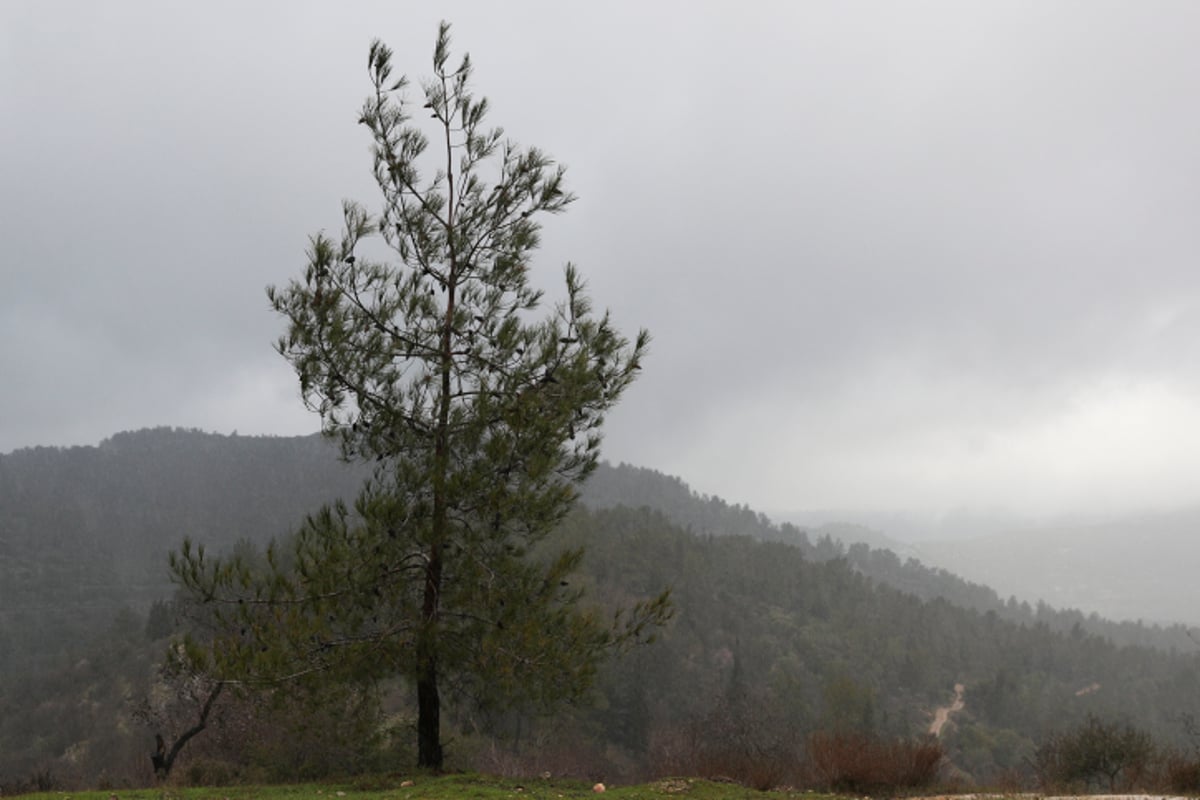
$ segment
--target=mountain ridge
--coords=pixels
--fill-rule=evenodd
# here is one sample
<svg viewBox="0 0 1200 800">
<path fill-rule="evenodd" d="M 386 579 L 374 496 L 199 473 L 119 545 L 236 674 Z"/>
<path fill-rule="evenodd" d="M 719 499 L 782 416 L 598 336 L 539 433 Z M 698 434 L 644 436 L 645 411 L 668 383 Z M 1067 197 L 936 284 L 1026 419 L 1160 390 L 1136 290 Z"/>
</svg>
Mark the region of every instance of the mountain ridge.
<svg viewBox="0 0 1200 800">
<path fill-rule="evenodd" d="M 682 479 L 639 467 L 603 465 L 583 489 L 583 503 L 547 541 L 552 546 L 585 548 L 578 584 L 602 611 L 671 586 L 679 615 L 654 646 L 613 664 L 598 678 L 596 709 L 570 711 L 577 733 L 600 749 L 618 747 L 630 763 L 662 756 L 656 749 L 698 730 L 735 730 L 743 724 L 774 740 L 821 729 L 845 727 L 892 736 L 916 735 L 928 729 L 928 714 L 959 682 L 966 687 L 967 705 L 944 736 L 957 765 L 979 776 L 1020 767 L 1037 735 L 1090 713 L 1127 714 L 1160 735 L 1178 737 L 1173 715 L 1200 712 L 1200 661 L 1184 630 L 1111 623 L 1079 612 L 1001 599 L 993 590 L 860 542 L 847 546 L 825 533 L 774 521 L 748 507 L 694 492 Z M 0 458 L 0 695 L 11 713 L 0 715 L 0 774 L 49 764 L 86 774 L 137 748 L 144 724 L 129 716 L 128 698 L 156 690 L 154 663 L 171 629 L 165 555 L 187 536 L 213 549 L 262 546 L 271 535 L 284 535 L 322 502 L 353 494 L 367 470 L 338 461 L 332 443 L 319 437 L 233 437 L 172 428 L 118 434 L 93 448 L 33 448 Z M 236 749 L 222 751 L 221 758 L 243 758 Z M 1102 689 L 1079 696 L 1078 689 L 1098 684 Z M 73 763 L 64 753 L 91 753 Z"/>
</svg>

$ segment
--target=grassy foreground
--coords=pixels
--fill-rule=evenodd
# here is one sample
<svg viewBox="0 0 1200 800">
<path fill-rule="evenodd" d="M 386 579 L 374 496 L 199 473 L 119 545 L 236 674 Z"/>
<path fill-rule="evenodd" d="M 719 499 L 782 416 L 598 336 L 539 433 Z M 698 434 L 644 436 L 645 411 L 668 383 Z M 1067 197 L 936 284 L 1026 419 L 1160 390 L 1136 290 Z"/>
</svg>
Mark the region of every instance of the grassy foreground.
<svg viewBox="0 0 1200 800">
<path fill-rule="evenodd" d="M 603 797 L 607 800 L 656 800 L 680 795 L 690 800 L 740 800 L 744 798 L 769 798 L 802 797 L 813 800 L 832 800 L 837 796 L 798 791 L 762 792 L 735 784 L 688 778 L 670 778 L 637 785 L 607 787 L 602 796 L 593 791 L 593 784 L 579 781 L 535 778 L 519 779 L 470 774 L 438 776 L 397 776 L 362 778 L 344 783 L 322 783 L 262 786 L 197 787 L 169 787 L 128 790 L 66 792 L 60 791 L 22 795 L 23 800 L 180 800 L 562 800 Z"/>
</svg>

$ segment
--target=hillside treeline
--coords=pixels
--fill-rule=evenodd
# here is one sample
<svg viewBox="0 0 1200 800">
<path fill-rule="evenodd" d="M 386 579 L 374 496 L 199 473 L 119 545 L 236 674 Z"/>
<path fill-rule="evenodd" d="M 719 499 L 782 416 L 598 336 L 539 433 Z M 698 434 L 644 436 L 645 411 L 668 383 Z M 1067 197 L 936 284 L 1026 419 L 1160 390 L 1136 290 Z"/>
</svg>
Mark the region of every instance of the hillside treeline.
<svg viewBox="0 0 1200 800">
<path fill-rule="evenodd" d="M 734 772 L 740 763 L 796 759 L 818 731 L 918 738 L 928 729 L 934 707 L 949 704 L 957 683 L 965 686 L 965 707 L 943 732 L 943 745 L 962 779 L 986 782 L 1031 771 L 1038 743 L 1091 719 L 1120 719 L 1167 745 L 1189 747 L 1189 723 L 1200 711 L 1200 661 L 1181 631 L 1123 625 L 998 597 L 991 591 L 864 546 L 846 548 L 715 498 L 694 495 L 683 482 L 646 469 L 602 468 L 587 486 L 585 503 L 546 546 L 585 546 L 587 553 L 579 580 L 598 606 L 621 605 L 671 586 L 677 617 L 654 644 L 639 647 L 603 671 L 590 701 L 551 718 L 487 713 L 464 703 L 452 709 L 451 762 L 488 769 L 629 777 L 671 773 Z M 352 494 L 362 476 L 339 462 L 320 438 L 264 439 L 157 430 L 117 435 L 97 448 L 23 450 L 0 460 L 0 786 L 119 785 L 148 781 L 155 733 L 173 737 L 194 723 L 205 691 L 197 679 L 164 670 L 170 637 L 187 623 L 166 576 L 166 554 L 188 536 L 217 550 L 257 545 L 288 532 L 322 501 Z M 387 734 L 411 724 L 411 711 L 384 685 L 325 688 L 317 684 L 274 693 L 222 696 L 206 729 L 184 750 L 177 775 L 193 780 L 266 779 L 401 768 L 411 763 L 406 737 Z"/>
</svg>

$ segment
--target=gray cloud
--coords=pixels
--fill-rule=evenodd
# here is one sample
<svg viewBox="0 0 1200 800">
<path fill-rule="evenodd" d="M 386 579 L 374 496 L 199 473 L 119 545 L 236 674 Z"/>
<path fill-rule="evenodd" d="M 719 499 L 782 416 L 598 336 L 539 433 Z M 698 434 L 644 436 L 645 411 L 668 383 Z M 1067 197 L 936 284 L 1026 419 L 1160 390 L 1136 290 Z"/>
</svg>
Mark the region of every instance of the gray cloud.
<svg viewBox="0 0 1200 800">
<path fill-rule="evenodd" d="M 608 457 L 676 471 L 702 489 L 771 509 L 838 506 L 944 508 L 975 504 L 1050 511 L 1098 501 L 1116 508 L 1200 502 L 1182 479 L 1200 466 L 1198 407 L 1200 200 L 1199 60 L 1192 39 L 1200 13 L 1192 3 L 914 3 L 764 4 L 744 10 L 716 3 L 453 5 L 430 12 L 382 3 L 176 6 L 130 3 L 7 4 L 0 12 L 0 178 L 9 190 L 0 195 L 0 334 L 0 448 L 93 442 L 117 430 L 159 423 L 276 434 L 311 430 L 286 365 L 269 348 L 280 327 L 267 308 L 262 288 L 300 273 L 307 235 L 336 227 L 342 197 L 373 200 L 366 142 L 353 120 L 366 89 L 365 50 L 374 35 L 390 41 L 405 72 L 424 75 L 439 14 L 455 22 L 456 45 L 471 52 L 497 121 L 517 140 L 542 146 L 565 162 L 580 200 L 568 215 L 547 222 L 541 280 L 553 288 L 563 261 L 574 260 L 625 329 L 648 326 L 656 338 L 644 378 L 609 422 Z"/>
</svg>

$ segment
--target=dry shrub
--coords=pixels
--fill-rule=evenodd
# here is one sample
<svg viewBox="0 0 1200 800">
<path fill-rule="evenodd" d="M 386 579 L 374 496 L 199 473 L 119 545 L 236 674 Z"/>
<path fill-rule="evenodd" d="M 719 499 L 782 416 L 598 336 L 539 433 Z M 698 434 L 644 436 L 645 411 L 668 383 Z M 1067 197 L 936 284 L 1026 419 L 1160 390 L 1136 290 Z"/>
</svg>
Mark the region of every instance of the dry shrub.
<svg viewBox="0 0 1200 800">
<path fill-rule="evenodd" d="M 221 760 L 205 758 L 197 758 L 188 762 L 181 776 L 175 776 L 177 781 L 182 776 L 185 786 L 201 786 L 210 787 L 232 785 L 245 781 L 238 765 Z"/>
<path fill-rule="evenodd" d="M 1200 758 L 1195 756 L 1189 757 L 1176 753 L 1165 756 L 1162 765 L 1165 789 L 1175 793 L 1191 795 L 1200 793 Z"/>
<path fill-rule="evenodd" d="M 691 730 L 680 726 L 656 726 L 650 730 L 648 745 L 648 762 L 651 766 L 651 778 L 660 778 L 684 775 L 698 775 L 697 767 L 696 742 Z"/>
<path fill-rule="evenodd" d="M 613 778 L 615 774 L 609 774 L 609 768 L 616 767 L 610 754 L 603 752 L 596 744 L 576 735 L 548 730 L 528 738 L 522 747 L 497 739 L 487 740 L 464 757 L 467 768 L 484 773 L 513 778 L 526 778 L 548 774 L 558 778 L 571 778 L 594 781 Z"/>
<path fill-rule="evenodd" d="M 729 780 L 759 790 L 772 789 L 796 777 L 798 762 L 798 737 L 786 721 L 778 718 L 761 706 L 744 707 L 722 702 L 703 718 L 671 729 L 652 731 L 648 749 L 655 776 L 690 775 L 717 780 Z"/>
<path fill-rule="evenodd" d="M 998 771 L 988 785 L 1004 794 L 1018 794 L 1026 792 L 1033 788 L 1032 777 L 1025 771 L 1015 766 Z"/>
<path fill-rule="evenodd" d="M 815 783 L 836 791 L 862 793 L 927 787 L 936 780 L 945 753 L 937 739 L 907 740 L 886 740 L 855 733 L 816 733 L 808 739 L 808 765 Z"/>
<path fill-rule="evenodd" d="M 25 781 L 19 780 L 0 782 L 0 796 L 4 796 L 34 793 L 46 793 L 59 788 L 59 784 L 49 768 L 45 767 L 33 771 Z"/>
<path fill-rule="evenodd" d="M 710 751 L 704 763 L 697 772 L 702 777 L 710 779 L 727 779 L 757 790 L 764 791 L 780 786 L 794 769 L 794 760 L 782 752 L 754 752 L 742 748 L 735 747 L 726 749 L 717 749 Z"/>
</svg>

